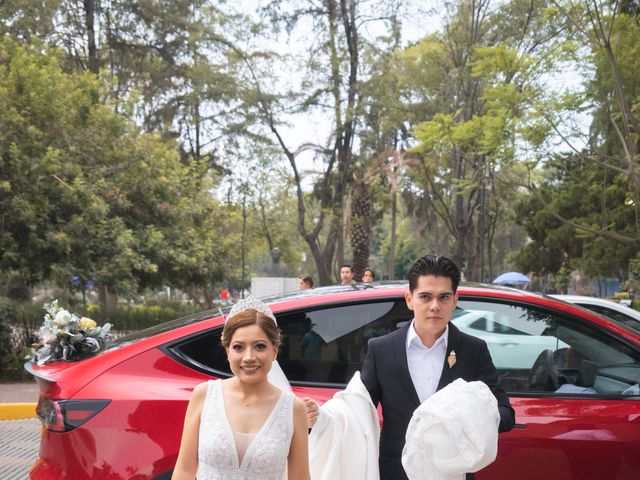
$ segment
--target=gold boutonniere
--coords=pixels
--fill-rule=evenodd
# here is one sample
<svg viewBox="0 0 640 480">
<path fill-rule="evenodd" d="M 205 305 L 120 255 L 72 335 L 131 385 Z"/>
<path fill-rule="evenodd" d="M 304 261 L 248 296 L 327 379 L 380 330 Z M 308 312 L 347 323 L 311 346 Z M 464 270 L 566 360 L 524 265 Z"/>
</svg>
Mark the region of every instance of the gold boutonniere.
<svg viewBox="0 0 640 480">
<path fill-rule="evenodd" d="M 452 369 L 456 362 L 456 354 L 454 350 L 452 350 L 449 355 L 447 359 L 448 364 L 451 369 Z"/>
</svg>

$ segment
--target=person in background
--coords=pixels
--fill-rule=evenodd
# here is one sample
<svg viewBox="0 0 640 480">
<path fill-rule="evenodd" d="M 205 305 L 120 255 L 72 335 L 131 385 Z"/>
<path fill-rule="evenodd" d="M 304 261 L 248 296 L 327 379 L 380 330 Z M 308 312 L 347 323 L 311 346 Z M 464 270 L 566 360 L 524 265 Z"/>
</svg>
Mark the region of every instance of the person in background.
<svg viewBox="0 0 640 480">
<path fill-rule="evenodd" d="M 375 274 L 373 270 L 369 267 L 366 267 L 363 272 L 362 278 L 362 282 L 365 283 L 372 283 L 375 279 Z"/>
<path fill-rule="evenodd" d="M 349 264 L 344 264 L 340 266 L 340 274 L 341 284 L 344 285 L 349 285 L 353 283 L 353 270 L 351 265 Z"/>
<path fill-rule="evenodd" d="M 322 337 L 315 331 L 316 323 L 311 323 L 307 332 L 302 336 L 300 345 L 303 350 L 305 359 L 317 360 L 321 360 L 321 348 L 326 345 Z"/>
<path fill-rule="evenodd" d="M 299 278 L 299 289 L 302 290 L 310 289 L 314 287 L 314 281 L 312 276 L 308 275 L 304 275 L 300 277 Z"/>
</svg>

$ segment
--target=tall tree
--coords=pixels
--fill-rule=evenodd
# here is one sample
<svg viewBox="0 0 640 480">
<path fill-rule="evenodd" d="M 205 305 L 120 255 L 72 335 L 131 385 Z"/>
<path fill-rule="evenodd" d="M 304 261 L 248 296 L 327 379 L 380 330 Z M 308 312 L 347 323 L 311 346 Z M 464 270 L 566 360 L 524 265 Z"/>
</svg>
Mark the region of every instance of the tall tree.
<svg viewBox="0 0 640 480">
<path fill-rule="evenodd" d="M 626 2 L 555 2 L 555 15 L 568 24 L 566 50 L 572 63 L 578 66 L 585 79 L 583 86 L 571 95 L 560 97 L 547 108 L 546 116 L 553 128 L 552 133 L 562 141 L 560 147 L 566 153 L 551 157 L 546 165 L 546 175 L 530 183 L 530 197 L 521 201 L 522 222 L 534 241 L 523 249 L 516 258 L 520 264 L 540 273 L 557 273 L 560 267 L 578 268 L 591 275 L 614 276 L 622 280 L 627 278 L 629 264 L 640 252 L 640 227 L 638 165 L 640 125 L 634 106 L 640 96 L 635 73 L 640 66 L 635 51 L 640 44 L 640 29 L 634 9 Z M 563 119 L 572 117 L 588 108 L 592 113 L 588 128 L 568 128 Z M 557 263 L 542 261 L 550 256 L 557 259 Z M 544 258 L 542 252 L 553 252 Z"/>
<path fill-rule="evenodd" d="M 298 231 L 307 243 L 315 261 L 320 284 L 325 285 L 333 282 L 336 263 L 341 263 L 345 256 L 345 234 L 346 202 L 351 189 L 356 158 L 354 148 L 360 116 L 362 69 L 361 58 L 364 40 L 362 32 L 375 17 L 381 25 L 394 15 L 394 10 L 380 2 L 373 4 L 357 1 L 324 0 L 320 2 L 311 1 L 283 6 L 281 2 L 273 2 L 265 10 L 278 28 L 282 26 L 290 33 L 304 20 L 312 23 L 316 41 L 310 44 L 304 54 L 305 64 L 299 69 L 305 73 L 298 89 L 293 88 L 279 96 L 273 95 L 274 89 L 266 90 L 262 75 L 257 76 L 254 69 L 254 86 L 259 107 L 258 114 L 280 146 L 292 170 L 298 203 Z M 332 126 L 331 136 L 326 145 L 314 145 L 307 142 L 295 147 L 288 143 L 282 123 L 285 119 L 284 114 L 300 113 L 318 115 L 329 120 Z M 306 196 L 303 181 L 305 171 L 300 162 L 301 155 L 310 153 L 323 163 L 322 172 L 314 178 L 313 199 Z M 382 7 L 376 16 L 368 16 L 377 7 Z M 313 211 L 312 205 L 317 205 L 318 210 Z M 369 10 L 362 12 L 365 5 Z"/>
<path fill-rule="evenodd" d="M 151 134 L 144 134 L 126 117 L 99 103 L 102 93 L 98 80 L 90 73 L 68 75 L 62 71 L 53 52 L 40 51 L 40 47 L 23 47 L 7 40 L 1 44 L 0 103 L 5 113 L 0 121 L 3 134 L 0 144 L 0 173 L 3 180 L 0 195 L 0 246 L 3 252 L 0 269 L 20 273 L 30 284 L 52 278 L 64 284 L 74 275 L 93 279 L 115 291 L 130 290 L 147 285 L 158 285 L 168 281 L 180 285 L 203 283 L 207 276 L 220 274 L 206 270 L 231 247 L 216 239 L 215 229 L 224 224 L 224 216 L 209 193 L 210 184 L 202 183 L 203 176 L 196 161 L 186 166 L 181 162 L 175 145 Z"/>
<path fill-rule="evenodd" d="M 238 38 L 248 35 L 252 28 L 243 16 L 214 0 L 189 0 L 150 2 L 133 2 L 129 0 L 57 0 L 36 8 L 29 2 L 18 7 L 13 14 L 0 8 L 0 15 L 11 21 L 6 32 L 27 38 L 39 34 L 45 43 L 66 52 L 63 63 L 67 71 L 89 71 L 100 77 L 108 88 L 102 100 L 120 112 L 134 111 L 136 120 L 147 132 L 157 132 L 166 138 L 177 138 L 182 142 L 184 156 L 216 166 L 216 143 L 224 136 L 238 135 L 247 119 L 234 107 L 239 106 L 234 56 L 229 54 Z M 43 27 L 37 22 L 29 22 L 29 16 L 33 10 L 39 11 Z"/>
<path fill-rule="evenodd" d="M 399 17 L 392 15 L 389 19 L 389 30 L 388 35 L 377 37 L 375 44 L 367 44 L 363 50 L 363 68 L 366 79 L 361 86 L 361 127 L 358 138 L 360 145 L 358 158 L 355 164 L 353 196 L 350 215 L 352 224 L 350 242 L 353 254 L 354 278 L 359 279 L 364 268 L 369 265 L 369 258 L 376 191 L 379 205 L 387 205 L 391 207 L 390 240 L 387 262 L 387 277 L 394 279 L 394 274 L 398 204 L 399 180 L 404 163 L 408 134 L 404 125 L 406 118 L 398 87 L 398 77 L 394 60 L 395 53 L 401 44 L 401 27 Z"/>
<path fill-rule="evenodd" d="M 516 0 L 492 9 L 489 1 L 462 1 L 454 4 L 442 34 L 434 34 L 404 52 L 400 64 L 403 71 L 402 87 L 407 90 L 406 96 L 427 120 L 415 126 L 416 139 L 421 143 L 413 150 L 420 155 L 420 166 L 410 172 L 414 183 L 430 210 L 435 211 L 449 234 L 452 256 L 462 267 L 469 279 L 486 280 L 485 257 L 491 262 L 492 235 L 500 222 L 511 221 L 501 210 L 513 200 L 513 178 L 518 178 L 525 170 L 518 165 L 522 159 L 518 150 L 520 144 L 530 145 L 531 140 L 524 130 L 531 122 L 526 110 L 536 97 L 540 73 L 544 66 L 543 58 L 536 62 L 537 50 L 556 34 L 552 28 L 543 28 L 544 2 L 525 2 Z"/>
</svg>

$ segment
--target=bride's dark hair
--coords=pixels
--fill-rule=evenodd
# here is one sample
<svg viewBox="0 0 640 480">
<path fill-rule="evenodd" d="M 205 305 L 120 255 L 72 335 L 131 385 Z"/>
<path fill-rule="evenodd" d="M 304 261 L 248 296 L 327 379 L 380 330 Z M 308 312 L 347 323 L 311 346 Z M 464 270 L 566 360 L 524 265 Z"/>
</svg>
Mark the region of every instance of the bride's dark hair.
<svg viewBox="0 0 640 480">
<path fill-rule="evenodd" d="M 224 348 L 229 348 L 232 337 L 236 330 L 243 327 L 254 325 L 259 326 L 273 345 L 279 348 L 281 341 L 281 336 L 276 324 L 273 319 L 266 315 L 255 310 L 250 309 L 239 312 L 228 318 L 223 329 L 221 341 Z"/>
</svg>

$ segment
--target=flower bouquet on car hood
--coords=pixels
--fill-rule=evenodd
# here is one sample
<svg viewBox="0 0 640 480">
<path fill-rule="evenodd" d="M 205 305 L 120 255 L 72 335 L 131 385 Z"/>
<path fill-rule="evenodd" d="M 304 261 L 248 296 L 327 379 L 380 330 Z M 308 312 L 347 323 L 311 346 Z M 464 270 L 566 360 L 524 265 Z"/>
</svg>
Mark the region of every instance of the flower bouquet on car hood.
<svg viewBox="0 0 640 480">
<path fill-rule="evenodd" d="M 39 343 L 33 345 L 30 359 L 41 365 L 45 363 L 61 360 L 68 361 L 78 360 L 97 353 L 103 349 L 111 342 L 112 338 L 110 334 L 111 324 L 108 323 L 98 327 L 95 321 L 86 317 L 79 317 L 60 307 L 56 299 L 51 302 L 44 305 L 46 312 L 43 325 L 37 332 Z"/>
</svg>

